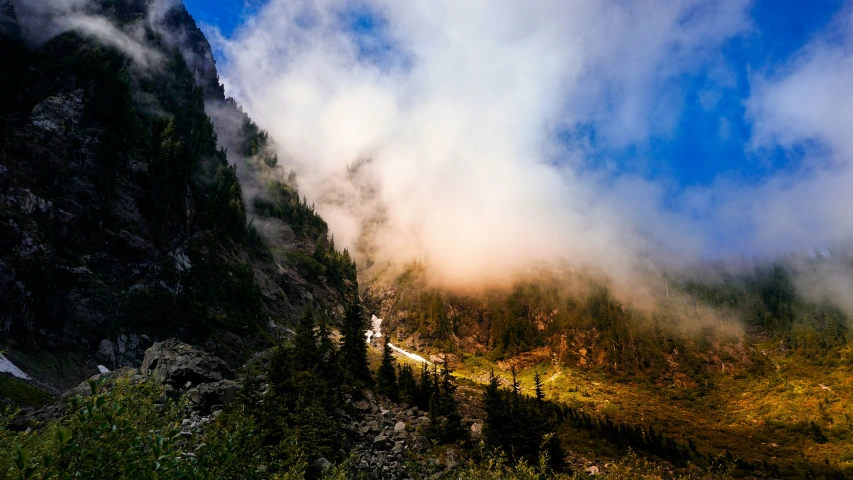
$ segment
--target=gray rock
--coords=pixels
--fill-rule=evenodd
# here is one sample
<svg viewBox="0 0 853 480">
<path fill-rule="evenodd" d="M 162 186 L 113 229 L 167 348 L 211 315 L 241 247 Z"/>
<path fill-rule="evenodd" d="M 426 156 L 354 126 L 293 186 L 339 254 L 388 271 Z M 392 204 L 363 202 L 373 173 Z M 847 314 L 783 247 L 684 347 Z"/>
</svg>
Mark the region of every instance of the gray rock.
<svg viewBox="0 0 853 480">
<path fill-rule="evenodd" d="M 418 436 L 420 437 L 415 438 L 412 445 L 412 449 L 416 452 L 421 453 L 428 451 L 432 448 L 432 443 L 427 437 L 423 436 Z"/>
<path fill-rule="evenodd" d="M 315 465 L 324 471 L 327 470 L 332 467 L 332 464 L 328 460 L 323 457 L 319 457 L 315 463 Z"/>
<path fill-rule="evenodd" d="M 176 339 L 169 339 L 162 342 L 158 342 L 146 350 L 141 369 L 142 373 L 152 375 L 155 379 L 179 388 L 189 381 L 196 385 L 206 383 L 233 379 L 234 375 L 224 362 L 218 358 L 195 348 Z"/>
<path fill-rule="evenodd" d="M 453 469 L 458 467 L 462 465 L 462 460 L 458 453 L 455 449 L 451 448 L 447 448 L 445 452 L 444 465 L 449 469 Z"/>
<path fill-rule="evenodd" d="M 226 405 L 234 401 L 241 386 L 232 380 L 220 380 L 220 381 L 201 384 L 189 391 L 188 396 L 191 401 L 199 406 L 200 409 L 205 412 L 210 412 L 215 405 Z"/>
<path fill-rule="evenodd" d="M 115 353 L 113 343 L 107 339 L 103 339 L 100 343 L 96 354 L 98 359 L 107 364 L 111 365 L 115 365 Z"/>
<path fill-rule="evenodd" d="M 406 430 L 406 426 L 405 422 L 397 422 L 394 427 L 394 431 L 397 432 L 404 431 Z"/>
</svg>

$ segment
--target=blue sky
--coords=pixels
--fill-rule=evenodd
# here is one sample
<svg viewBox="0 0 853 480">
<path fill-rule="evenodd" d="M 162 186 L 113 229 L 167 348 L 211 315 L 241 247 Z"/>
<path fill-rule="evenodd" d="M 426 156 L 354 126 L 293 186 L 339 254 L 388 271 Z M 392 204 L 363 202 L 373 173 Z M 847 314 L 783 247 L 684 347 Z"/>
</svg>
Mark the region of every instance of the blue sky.
<svg viewBox="0 0 853 480">
<path fill-rule="evenodd" d="M 301 188 L 314 199 L 344 244 L 359 238 L 358 228 L 376 211 L 386 212 L 389 236 L 398 245 L 416 245 L 424 255 L 446 256 L 448 264 L 497 265 L 522 249 L 598 259 L 614 268 L 657 249 L 698 256 L 771 255 L 853 239 L 853 215 L 840 206 L 853 202 L 853 143 L 846 131 L 853 119 L 853 20 L 851 3 L 834 0 L 652 0 L 642 3 L 613 0 L 536 0 L 528 4 L 496 0 L 484 11 L 477 2 L 398 2 L 391 0 L 273 0 L 261 2 L 186 0 L 187 7 L 214 41 L 215 53 L 226 88 L 273 137 L 281 155 L 302 178 Z M 361 180 L 345 177 L 349 164 L 371 158 L 371 173 Z M 359 197 L 364 188 L 381 193 L 374 199 Z"/>
<path fill-rule="evenodd" d="M 600 148 L 598 154 L 621 165 L 626 169 L 637 169 L 643 174 L 652 176 L 663 175 L 673 178 L 680 185 L 703 185 L 711 183 L 719 174 L 735 172 L 745 179 L 758 179 L 776 169 L 785 168 L 800 158 L 796 151 L 777 152 L 769 158 L 753 159 L 747 147 L 752 130 L 745 116 L 744 103 L 750 94 L 749 74 L 753 71 L 772 71 L 776 65 L 782 64 L 817 32 L 821 31 L 843 6 L 842 0 L 819 0 L 806 4 L 798 0 L 757 0 L 750 11 L 754 24 L 754 31 L 727 42 L 721 51 L 734 77 L 731 84 L 719 85 L 706 69 L 682 78 L 678 86 L 684 98 L 683 111 L 673 132 L 617 148 Z M 215 2 L 203 0 L 183 0 L 186 6 L 195 19 L 207 27 L 214 26 L 227 38 L 248 18 L 257 13 L 264 4 L 264 0 L 222 0 Z M 376 36 L 383 19 L 371 15 L 368 10 L 351 11 L 347 21 L 355 36 Z M 365 47 L 368 54 L 381 59 L 385 48 Z M 595 131 L 585 131 L 586 136 L 595 139 Z M 639 161 L 638 158 L 654 158 L 655 162 Z M 223 62 L 222 51 L 217 51 L 218 61 Z"/>
</svg>

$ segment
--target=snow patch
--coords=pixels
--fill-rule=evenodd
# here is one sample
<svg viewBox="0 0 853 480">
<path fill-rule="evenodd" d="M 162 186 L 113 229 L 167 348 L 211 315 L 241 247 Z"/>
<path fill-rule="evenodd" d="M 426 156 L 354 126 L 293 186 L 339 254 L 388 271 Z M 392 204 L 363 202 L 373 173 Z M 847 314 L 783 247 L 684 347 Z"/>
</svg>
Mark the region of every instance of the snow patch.
<svg viewBox="0 0 853 480">
<path fill-rule="evenodd" d="M 0 372 L 8 373 L 18 378 L 26 380 L 32 379 L 25 373 L 16 366 L 4 356 L 0 354 Z"/>
<path fill-rule="evenodd" d="M 97 365 L 97 367 L 100 373 L 107 373 L 111 371 L 106 367 L 103 365 Z"/>
<path fill-rule="evenodd" d="M 420 356 L 416 354 L 407 351 L 394 345 L 389 342 L 388 344 L 391 349 L 411 359 L 419 362 L 429 364 L 433 363 Z"/>
<path fill-rule="evenodd" d="M 370 343 L 372 338 L 377 338 L 381 337 L 381 331 L 380 327 L 382 322 L 382 319 L 372 315 L 371 320 L 372 328 L 365 332 L 366 340 L 367 343 Z"/>
</svg>

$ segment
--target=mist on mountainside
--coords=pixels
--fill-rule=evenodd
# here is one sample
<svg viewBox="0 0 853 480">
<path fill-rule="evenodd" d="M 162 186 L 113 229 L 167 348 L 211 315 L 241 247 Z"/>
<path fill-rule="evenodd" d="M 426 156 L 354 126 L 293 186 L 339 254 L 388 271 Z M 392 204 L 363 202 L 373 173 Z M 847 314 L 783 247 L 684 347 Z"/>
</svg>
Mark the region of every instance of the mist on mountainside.
<svg viewBox="0 0 853 480">
<path fill-rule="evenodd" d="M 673 135 L 688 102 L 679 80 L 712 76 L 711 85 L 727 84 L 725 52 L 756 34 L 754 2 L 557 2 L 542 0 L 521 8 L 509 2 L 405 4 L 381 0 L 268 1 L 227 40 L 205 25 L 214 49 L 184 5 L 173 0 L 0 0 L 0 354 L 0 478 L 139 478 L 587 478 L 841 478 L 853 472 L 853 408 L 847 400 L 853 391 L 853 254 L 844 202 L 848 169 L 844 112 L 829 107 L 847 89 L 848 9 L 775 70 L 750 70 L 748 95 L 738 111 L 751 120 L 749 160 L 764 161 L 786 148 L 801 150 L 801 160 L 753 178 L 726 173 L 695 186 L 656 168 L 667 159 L 614 156 Z M 701 91 L 702 109 L 727 100 L 727 92 Z M 720 137 L 743 134 L 733 121 L 719 126 Z M 225 68 L 221 86 L 213 54 Z"/>
<path fill-rule="evenodd" d="M 683 99 L 665 93 L 676 77 L 694 74 L 703 62 L 726 69 L 713 52 L 750 31 L 749 1 L 732 0 L 698 8 L 696 2 L 655 2 L 641 7 L 612 2 L 580 2 L 569 7 L 546 0 L 527 10 L 502 2 L 474 14 L 471 6 L 452 4 L 433 9 L 380 1 L 361 3 L 271 1 L 227 39 L 208 29 L 225 60 L 221 73 L 228 92 L 241 101 L 274 140 L 283 177 L 295 171 L 301 190 L 329 223 L 338 243 L 353 252 L 367 278 L 404 270 L 410 261 L 422 262 L 432 285 L 462 291 L 509 285 L 543 264 L 591 271 L 629 298 L 660 281 L 661 272 L 680 272 L 700 262 L 739 256 L 771 261 L 777 256 L 846 241 L 853 232 L 853 226 L 832 199 L 846 195 L 838 182 L 850 173 L 849 150 L 829 122 L 802 127 L 808 111 L 796 112 L 779 92 L 808 90 L 825 59 L 806 46 L 788 70 L 757 75 L 747 111 L 757 124 L 752 150 L 757 156 L 806 136 L 817 136 L 832 145 L 829 162 L 821 151 L 808 155 L 800 171 L 779 172 L 757 184 L 725 173 L 709 186 L 679 188 L 665 175 L 647 175 L 641 158 L 627 168 L 617 168 L 601 151 L 671 132 L 681 113 Z M 849 23 L 840 18 L 837 32 L 848 42 Z M 829 70 L 828 78 L 844 78 L 844 71 Z M 365 16 L 371 18 L 368 28 L 357 23 Z"/>
</svg>

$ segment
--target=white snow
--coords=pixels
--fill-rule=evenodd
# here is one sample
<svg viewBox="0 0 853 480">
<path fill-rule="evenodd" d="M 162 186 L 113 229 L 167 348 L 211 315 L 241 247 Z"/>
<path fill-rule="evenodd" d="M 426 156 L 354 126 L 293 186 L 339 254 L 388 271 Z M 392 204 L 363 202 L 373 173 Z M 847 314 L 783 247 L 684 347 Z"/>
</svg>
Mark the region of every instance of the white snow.
<svg viewBox="0 0 853 480">
<path fill-rule="evenodd" d="M 97 367 L 100 373 L 107 373 L 111 371 L 106 367 L 103 365 L 97 365 Z"/>
<path fill-rule="evenodd" d="M 380 327 L 382 319 L 372 315 L 371 320 L 372 325 L 372 329 L 370 329 L 365 332 L 366 338 L 366 342 L 370 343 L 372 338 L 376 338 L 381 337 L 381 331 Z"/>
<path fill-rule="evenodd" d="M 365 332 L 366 342 L 369 344 L 373 338 L 377 338 L 381 337 L 381 324 L 383 320 L 372 314 L 371 321 L 372 328 Z M 432 363 L 417 354 L 408 352 L 388 342 L 391 349 L 415 361 L 430 364 Z"/>
<path fill-rule="evenodd" d="M 28 380 L 32 379 L 28 375 L 21 370 L 10 361 L 2 355 L 0 355 L 0 372 L 10 373 L 12 375 L 18 378 Z"/>
<path fill-rule="evenodd" d="M 402 354 L 407 357 L 413 360 L 424 363 L 431 364 L 432 363 L 420 356 L 416 354 L 407 351 L 394 345 L 389 342 L 388 344 L 391 349 Z"/>
</svg>

